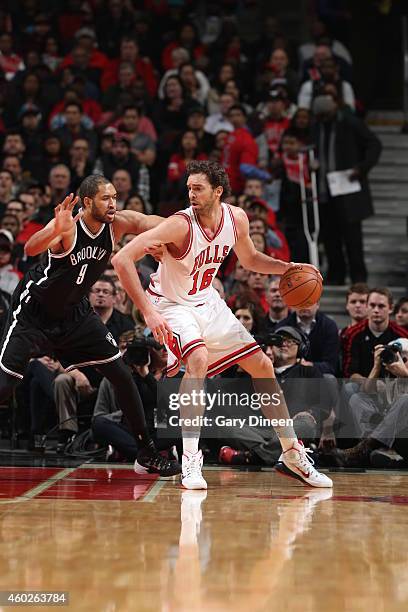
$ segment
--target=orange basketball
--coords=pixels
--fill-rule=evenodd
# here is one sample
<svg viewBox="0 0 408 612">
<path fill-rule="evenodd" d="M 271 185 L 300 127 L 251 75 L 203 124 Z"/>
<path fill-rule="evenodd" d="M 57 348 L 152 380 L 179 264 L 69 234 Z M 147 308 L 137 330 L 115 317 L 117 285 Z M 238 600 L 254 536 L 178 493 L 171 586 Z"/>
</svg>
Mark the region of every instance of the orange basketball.
<svg viewBox="0 0 408 612">
<path fill-rule="evenodd" d="M 306 308 L 313 305 L 319 301 L 322 291 L 322 282 L 320 276 L 311 268 L 306 268 L 301 265 L 297 265 L 290 268 L 281 278 L 279 286 L 280 293 L 287 306 L 294 308 Z"/>
</svg>

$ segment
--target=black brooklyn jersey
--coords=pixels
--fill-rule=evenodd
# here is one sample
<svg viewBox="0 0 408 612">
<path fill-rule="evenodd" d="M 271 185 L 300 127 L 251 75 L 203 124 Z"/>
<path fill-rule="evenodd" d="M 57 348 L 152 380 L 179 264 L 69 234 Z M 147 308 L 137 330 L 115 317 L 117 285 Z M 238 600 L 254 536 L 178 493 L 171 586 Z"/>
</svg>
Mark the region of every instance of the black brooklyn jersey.
<svg viewBox="0 0 408 612">
<path fill-rule="evenodd" d="M 83 299 L 88 294 L 91 287 L 98 279 L 106 268 L 114 246 L 114 239 L 113 228 L 111 224 L 103 224 L 97 234 L 92 234 L 81 217 L 76 225 L 76 232 L 73 246 L 70 250 L 60 254 L 52 254 L 49 250 L 47 262 L 29 271 L 24 279 L 30 295 L 43 305 L 48 314 L 57 318 L 61 318 Z"/>
</svg>

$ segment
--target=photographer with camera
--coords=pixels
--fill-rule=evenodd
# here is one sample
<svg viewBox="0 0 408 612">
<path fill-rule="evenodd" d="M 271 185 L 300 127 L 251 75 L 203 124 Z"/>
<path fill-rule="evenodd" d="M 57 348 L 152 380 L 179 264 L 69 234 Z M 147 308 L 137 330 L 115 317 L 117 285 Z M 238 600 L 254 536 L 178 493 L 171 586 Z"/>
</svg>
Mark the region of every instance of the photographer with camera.
<svg viewBox="0 0 408 612">
<path fill-rule="evenodd" d="M 157 403 L 157 380 L 151 371 L 164 369 L 166 365 L 166 360 L 163 361 L 160 355 L 161 346 L 151 337 L 144 337 L 142 328 L 137 328 L 121 335 L 119 342 L 119 348 L 123 355 L 124 362 L 131 370 L 143 404 L 147 425 L 151 435 L 155 439 L 155 411 Z M 103 446 L 111 446 L 114 450 L 113 458 L 123 458 L 129 461 L 136 461 L 138 450 L 137 443 L 126 421 L 122 412 L 117 405 L 114 388 L 105 377 L 100 385 L 93 416 L 92 425 L 92 430 L 95 440 Z M 170 448 L 174 444 L 169 440 L 165 440 L 164 448 Z"/>
<path fill-rule="evenodd" d="M 353 395 L 350 402 L 356 425 L 364 437 L 356 446 L 342 450 L 336 450 L 334 454 L 337 464 L 346 467 L 362 467 L 370 465 L 377 467 L 397 467 L 407 463 L 408 457 L 408 338 L 398 338 L 385 346 L 381 344 L 377 345 L 374 350 L 374 365 L 366 380 L 362 384 L 362 392 Z"/>
</svg>

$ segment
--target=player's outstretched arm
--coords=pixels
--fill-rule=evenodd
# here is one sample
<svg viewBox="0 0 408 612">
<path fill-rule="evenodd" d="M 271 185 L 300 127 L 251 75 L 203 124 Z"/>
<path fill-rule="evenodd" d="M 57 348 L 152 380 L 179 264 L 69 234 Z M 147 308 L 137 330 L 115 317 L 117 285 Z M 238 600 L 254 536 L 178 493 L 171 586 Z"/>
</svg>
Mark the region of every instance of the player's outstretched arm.
<svg viewBox="0 0 408 612">
<path fill-rule="evenodd" d="M 82 215 L 82 211 L 78 213 L 74 218 L 72 212 L 79 199 L 77 195 L 75 198 L 73 192 L 65 198 L 63 202 L 55 207 L 54 214 L 54 218 L 42 229 L 31 236 L 25 245 L 24 251 L 27 256 L 35 256 L 43 252 L 52 247 L 62 243 L 63 250 L 68 250 L 72 244 L 75 228 L 75 224 Z"/>
<path fill-rule="evenodd" d="M 286 262 L 271 257 L 256 250 L 252 241 L 249 235 L 249 222 L 246 213 L 241 209 L 236 207 L 232 207 L 238 235 L 238 239 L 234 246 L 234 250 L 241 264 L 245 269 L 264 274 L 282 275 L 290 268 L 298 264 L 291 262 Z M 320 273 L 315 267 L 310 264 L 302 264 L 300 265 L 310 267 Z"/>
<path fill-rule="evenodd" d="M 116 212 L 114 224 L 114 231 L 116 240 L 118 241 L 126 234 L 134 234 L 138 235 L 143 232 L 145 232 L 156 227 L 165 220 L 164 218 L 156 215 L 147 215 L 136 211 L 126 210 Z"/>
<path fill-rule="evenodd" d="M 172 332 L 166 321 L 154 308 L 152 304 L 145 294 L 140 282 L 134 263 L 144 257 L 146 249 L 172 243 L 181 247 L 188 232 L 187 221 L 181 216 L 174 216 L 165 220 L 156 227 L 137 236 L 116 254 L 112 259 L 112 264 L 118 275 L 123 287 L 133 302 L 143 315 L 147 326 L 151 329 L 156 340 L 161 344 L 168 343 L 172 338 Z"/>
</svg>

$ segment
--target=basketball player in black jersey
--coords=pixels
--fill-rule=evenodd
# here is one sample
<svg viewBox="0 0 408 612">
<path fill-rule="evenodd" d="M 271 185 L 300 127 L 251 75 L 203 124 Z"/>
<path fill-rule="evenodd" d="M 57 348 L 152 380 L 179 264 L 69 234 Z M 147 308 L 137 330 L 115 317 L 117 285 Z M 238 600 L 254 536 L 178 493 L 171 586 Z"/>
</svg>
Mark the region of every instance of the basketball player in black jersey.
<svg viewBox="0 0 408 612">
<path fill-rule="evenodd" d="M 12 300 L 9 317 L 2 340 L 0 352 L 0 400 L 6 399 L 23 375 L 34 345 L 54 355 L 68 371 L 88 365 L 94 365 L 114 385 L 119 403 L 141 448 L 135 466 L 137 473 L 153 472 L 163 476 L 170 476 L 181 472 L 179 463 L 168 461 L 157 452 L 148 432 L 140 397 L 130 372 L 124 362 L 114 339 L 90 305 L 87 294 L 106 267 L 115 244 L 126 233 L 138 234 L 156 226 L 162 219 L 154 215 L 149 216 L 133 211 L 116 211 L 116 189 L 106 178 L 100 175 L 90 175 L 84 179 L 79 189 L 79 198 L 71 194 L 55 208 L 55 216 L 46 226 L 31 237 L 25 246 L 26 255 L 32 256 L 48 251 L 47 261 L 29 270 L 16 288 Z M 74 217 L 73 210 L 79 199 L 83 206 Z"/>
</svg>

